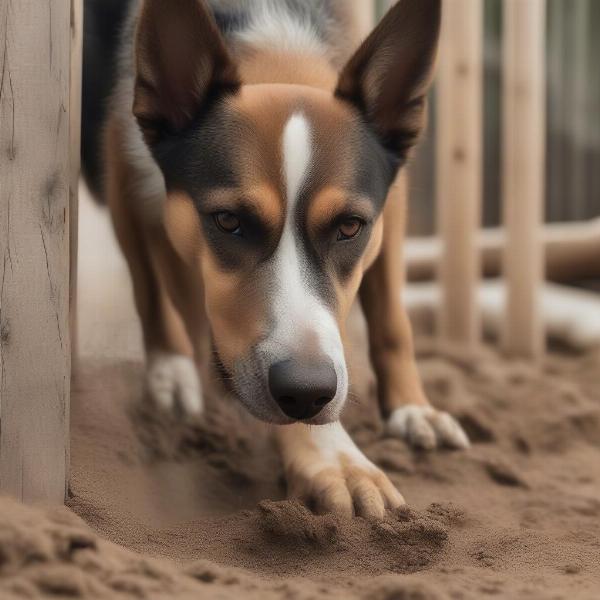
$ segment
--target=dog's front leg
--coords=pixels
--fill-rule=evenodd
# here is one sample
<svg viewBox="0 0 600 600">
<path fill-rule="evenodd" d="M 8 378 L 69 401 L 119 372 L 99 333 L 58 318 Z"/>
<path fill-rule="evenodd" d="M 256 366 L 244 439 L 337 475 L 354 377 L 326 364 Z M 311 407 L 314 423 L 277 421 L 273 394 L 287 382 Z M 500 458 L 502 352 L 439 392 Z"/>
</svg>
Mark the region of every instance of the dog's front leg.
<svg viewBox="0 0 600 600">
<path fill-rule="evenodd" d="M 401 437 L 413 446 L 429 449 L 444 445 L 455 448 L 466 448 L 469 444 L 468 438 L 457 421 L 447 413 L 436 410 L 430 404 L 424 392 L 414 356 L 412 329 L 407 313 L 401 301 L 401 289 L 404 279 L 401 245 L 404 236 L 406 207 L 405 184 L 402 174 L 391 190 L 384 213 L 384 238 L 380 254 L 364 277 L 360 289 L 361 302 L 368 325 L 371 360 L 378 380 L 378 393 L 380 406 L 390 434 Z"/>
<path fill-rule="evenodd" d="M 405 503 L 404 499 L 384 473 L 365 457 L 338 421 L 329 425 L 309 426 L 301 423 L 277 428 L 276 434 L 281 453 L 288 489 L 288 496 L 302 500 L 319 512 L 332 512 L 345 516 L 355 515 L 370 518 L 382 518 L 386 508 L 395 508 Z"/>
<path fill-rule="evenodd" d="M 115 121 L 110 124 L 106 133 L 106 186 L 107 198 L 117 238 L 128 264 L 132 280 L 136 307 L 141 323 L 146 354 L 146 386 L 148 394 L 157 406 L 166 410 L 179 409 L 188 415 L 200 413 L 203 407 L 202 388 L 195 361 L 196 350 L 187 330 L 198 331 L 203 325 L 204 316 L 194 305 L 188 311 L 181 298 L 202 298 L 202 293 L 186 294 L 183 288 L 185 282 L 194 280 L 185 273 L 167 238 L 162 225 L 149 226 L 141 216 L 144 199 L 136 195 L 137 185 L 135 170 L 127 161 L 126 143 L 121 134 L 126 128 Z"/>
</svg>

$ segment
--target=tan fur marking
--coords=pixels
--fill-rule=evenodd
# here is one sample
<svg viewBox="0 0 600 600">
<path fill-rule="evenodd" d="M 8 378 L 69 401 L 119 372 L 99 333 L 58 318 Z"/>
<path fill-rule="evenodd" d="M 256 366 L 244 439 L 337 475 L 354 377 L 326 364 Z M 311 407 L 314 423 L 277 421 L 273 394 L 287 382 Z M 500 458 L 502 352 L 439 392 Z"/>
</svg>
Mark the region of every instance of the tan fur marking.
<svg viewBox="0 0 600 600">
<path fill-rule="evenodd" d="M 240 189 L 226 189 L 214 190 L 204 199 L 208 211 L 228 210 L 234 212 L 242 208 L 249 208 L 268 226 L 275 230 L 281 229 L 284 216 L 281 196 L 271 183 L 265 181 L 254 184 L 249 183 L 249 185 Z"/>
<path fill-rule="evenodd" d="M 240 93 L 230 99 L 231 109 L 242 115 L 250 125 L 252 135 L 239 141 L 244 147 L 240 152 L 243 186 L 250 187 L 268 182 L 283 199 L 285 195 L 282 173 L 281 139 L 285 125 L 293 114 L 299 111 L 304 113 L 311 126 L 311 133 L 314 137 L 313 147 L 319 148 L 319 159 L 318 170 L 326 176 L 333 175 L 339 183 L 352 181 L 354 158 L 350 153 L 340 154 L 340 148 L 347 147 L 347 136 L 354 123 L 354 114 L 344 103 L 335 100 L 330 92 L 302 85 L 274 83 L 266 84 L 244 85 Z"/>
<path fill-rule="evenodd" d="M 428 405 L 415 361 L 411 326 L 408 316 L 400 298 L 404 277 L 403 257 L 400 251 L 401 239 L 404 235 L 406 218 L 406 185 L 405 176 L 402 172 L 392 187 L 384 210 L 385 228 L 381 252 L 371 267 L 366 273 L 360 289 L 361 302 L 368 325 L 371 358 L 378 380 L 378 392 L 381 406 L 384 413 L 389 413 L 394 409 L 407 404 Z"/>
<path fill-rule="evenodd" d="M 327 60 L 319 56 L 285 52 L 274 49 L 262 49 L 258 50 L 254 50 L 241 53 L 240 72 L 241 78 L 246 84 L 267 83 L 299 84 L 327 90 L 332 92 L 337 82 L 337 74 Z"/>
<path fill-rule="evenodd" d="M 263 303 L 257 290 L 243 280 L 241 274 L 223 272 L 209 251 L 202 254 L 202 266 L 203 278 L 211 283 L 206 286 L 205 300 L 207 313 L 210 321 L 214 339 L 220 357 L 226 368 L 231 368 L 237 360 L 241 359 L 264 332 L 266 327 L 266 316 Z"/>
<path fill-rule="evenodd" d="M 164 216 L 166 231 L 171 242 L 177 251 L 187 264 L 191 266 L 197 261 L 201 248 L 200 225 L 197 211 L 191 199 L 188 195 L 182 192 L 178 192 L 169 194 L 165 203 Z"/>
<path fill-rule="evenodd" d="M 377 258 L 380 253 L 383 243 L 384 233 L 385 225 L 384 227 L 385 211 L 384 215 L 380 216 L 373 228 L 370 241 L 366 249 L 362 259 L 361 264 L 363 275 L 370 268 Z"/>
<path fill-rule="evenodd" d="M 340 329 L 344 329 L 346 320 L 348 316 L 362 282 L 365 273 L 373 263 L 378 255 L 382 246 L 383 234 L 383 217 L 380 217 L 374 225 L 371 233 L 371 237 L 363 255 L 350 276 L 343 284 L 336 283 L 336 291 L 337 305 L 336 316 Z"/>
<path fill-rule="evenodd" d="M 316 194 L 312 199 L 308 208 L 308 216 L 307 220 L 309 229 L 313 231 L 318 230 L 327 225 L 338 215 L 344 212 L 366 212 L 368 215 L 372 211 L 370 202 L 365 198 L 350 198 L 348 191 L 336 186 L 327 186 Z"/>
</svg>

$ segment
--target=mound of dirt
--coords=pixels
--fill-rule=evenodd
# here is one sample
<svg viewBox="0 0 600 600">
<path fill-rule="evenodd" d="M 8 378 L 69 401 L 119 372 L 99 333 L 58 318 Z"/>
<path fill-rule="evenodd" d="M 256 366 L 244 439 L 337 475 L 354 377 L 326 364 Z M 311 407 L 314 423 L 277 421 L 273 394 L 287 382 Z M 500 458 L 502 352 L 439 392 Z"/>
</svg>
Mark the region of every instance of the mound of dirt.
<svg viewBox="0 0 600 600">
<path fill-rule="evenodd" d="M 248 521 L 246 544 L 260 546 L 263 567 L 276 568 L 285 562 L 288 579 L 281 581 L 281 574 L 270 581 L 262 581 L 239 569 L 222 566 L 207 560 L 193 561 L 188 564 L 173 564 L 137 554 L 100 538 L 79 518 L 66 508 L 49 510 L 29 508 L 8 499 L 0 499 L 0 597 L 7 600 L 14 598 L 103 598 L 126 599 L 195 598 L 222 599 L 241 594 L 249 599 L 291 597 L 308 600 L 325 594 L 343 598 L 343 591 L 331 591 L 325 586 L 299 580 L 301 573 L 293 569 L 293 563 L 305 565 L 303 571 L 310 575 L 318 571 L 317 563 L 325 555 L 352 554 L 358 540 L 364 545 L 373 536 L 370 561 L 363 556 L 354 556 L 368 572 L 373 568 L 377 571 L 416 569 L 426 566 L 441 548 L 447 537 L 446 530 L 438 521 L 437 510 L 430 516 L 417 515 L 408 508 L 390 516 L 384 522 L 369 524 L 357 520 L 340 522 L 332 516 L 316 517 L 298 503 L 264 501 Z M 363 592 L 363 597 L 432 599 L 441 597 L 431 588 L 415 583 L 388 577 L 368 592 Z M 378 550 L 384 555 L 395 554 L 395 564 L 383 565 L 376 560 Z"/>
<path fill-rule="evenodd" d="M 27 508 L 8 500 L 0 500 L 0 598 L 298 598 L 371 598 L 383 600 L 436 600 L 452 598 L 598 598 L 600 578 L 600 353 L 581 356 L 551 355 L 541 368 L 504 360 L 489 349 L 474 356 L 424 340 L 419 345 L 419 361 L 427 391 L 433 403 L 456 414 L 470 434 L 474 446 L 467 452 L 414 452 L 398 439 L 386 438 L 375 408 L 373 378 L 363 359 L 352 360 L 355 388 L 345 418 L 349 429 L 368 456 L 386 471 L 408 500 L 409 506 L 388 514 L 383 522 L 339 519 L 331 515 L 314 515 L 298 502 L 286 501 L 280 464 L 267 427 L 255 421 L 212 385 L 205 418 L 192 422 L 156 413 L 143 400 L 139 363 L 83 363 L 75 383 L 72 411 L 72 476 L 69 508 L 54 510 Z"/>
</svg>

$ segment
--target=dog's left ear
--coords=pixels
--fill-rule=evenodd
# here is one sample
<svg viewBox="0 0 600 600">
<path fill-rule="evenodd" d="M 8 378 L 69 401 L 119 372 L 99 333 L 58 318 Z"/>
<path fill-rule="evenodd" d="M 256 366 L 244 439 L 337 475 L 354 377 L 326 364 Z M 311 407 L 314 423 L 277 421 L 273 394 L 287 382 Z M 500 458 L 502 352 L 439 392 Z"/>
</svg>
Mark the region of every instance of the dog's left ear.
<svg viewBox="0 0 600 600">
<path fill-rule="evenodd" d="M 401 160 L 415 143 L 424 124 L 425 117 L 426 95 L 431 81 L 437 50 L 441 18 L 441 0 L 399 0 L 364 42 L 342 71 L 336 91 L 336 96 L 352 103 L 361 110 L 365 118 L 375 130 L 385 146 Z"/>
<path fill-rule="evenodd" d="M 136 73 L 133 112 L 149 145 L 153 144 L 166 132 L 180 131 L 197 117 L 211 99 L 219 94 L 237 90 L 240 85 L 237 67 L 228 50 L 205 0 L 143 0 L 141 12 L 136 33 L 135 56 Z"/>
</svg>

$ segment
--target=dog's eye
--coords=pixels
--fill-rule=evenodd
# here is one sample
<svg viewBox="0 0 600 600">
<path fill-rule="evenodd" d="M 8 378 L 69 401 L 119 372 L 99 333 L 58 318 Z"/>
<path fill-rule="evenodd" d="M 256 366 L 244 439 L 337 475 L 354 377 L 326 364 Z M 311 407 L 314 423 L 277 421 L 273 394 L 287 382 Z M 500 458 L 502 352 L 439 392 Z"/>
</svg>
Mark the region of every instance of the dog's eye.
<svg viewBox="0 0 600 600">
<path fill-rule="evenodd" d="M 360 219 L 356 217 L 352 217 L 345 220 L 340 224 L 338 231 L 337 240 L 341 241 L 353 239 L 359 235 L 365 223 Z"/>
<path fill-rule="evenodd" d="M 215 213 L 214 218 L 216 224 L 219 229 L 225 233 L 241 236 L 242 234 L 240 219 L 233 213 L 228 211 L 223 211 L 221 212 Z"/>
</svg>

